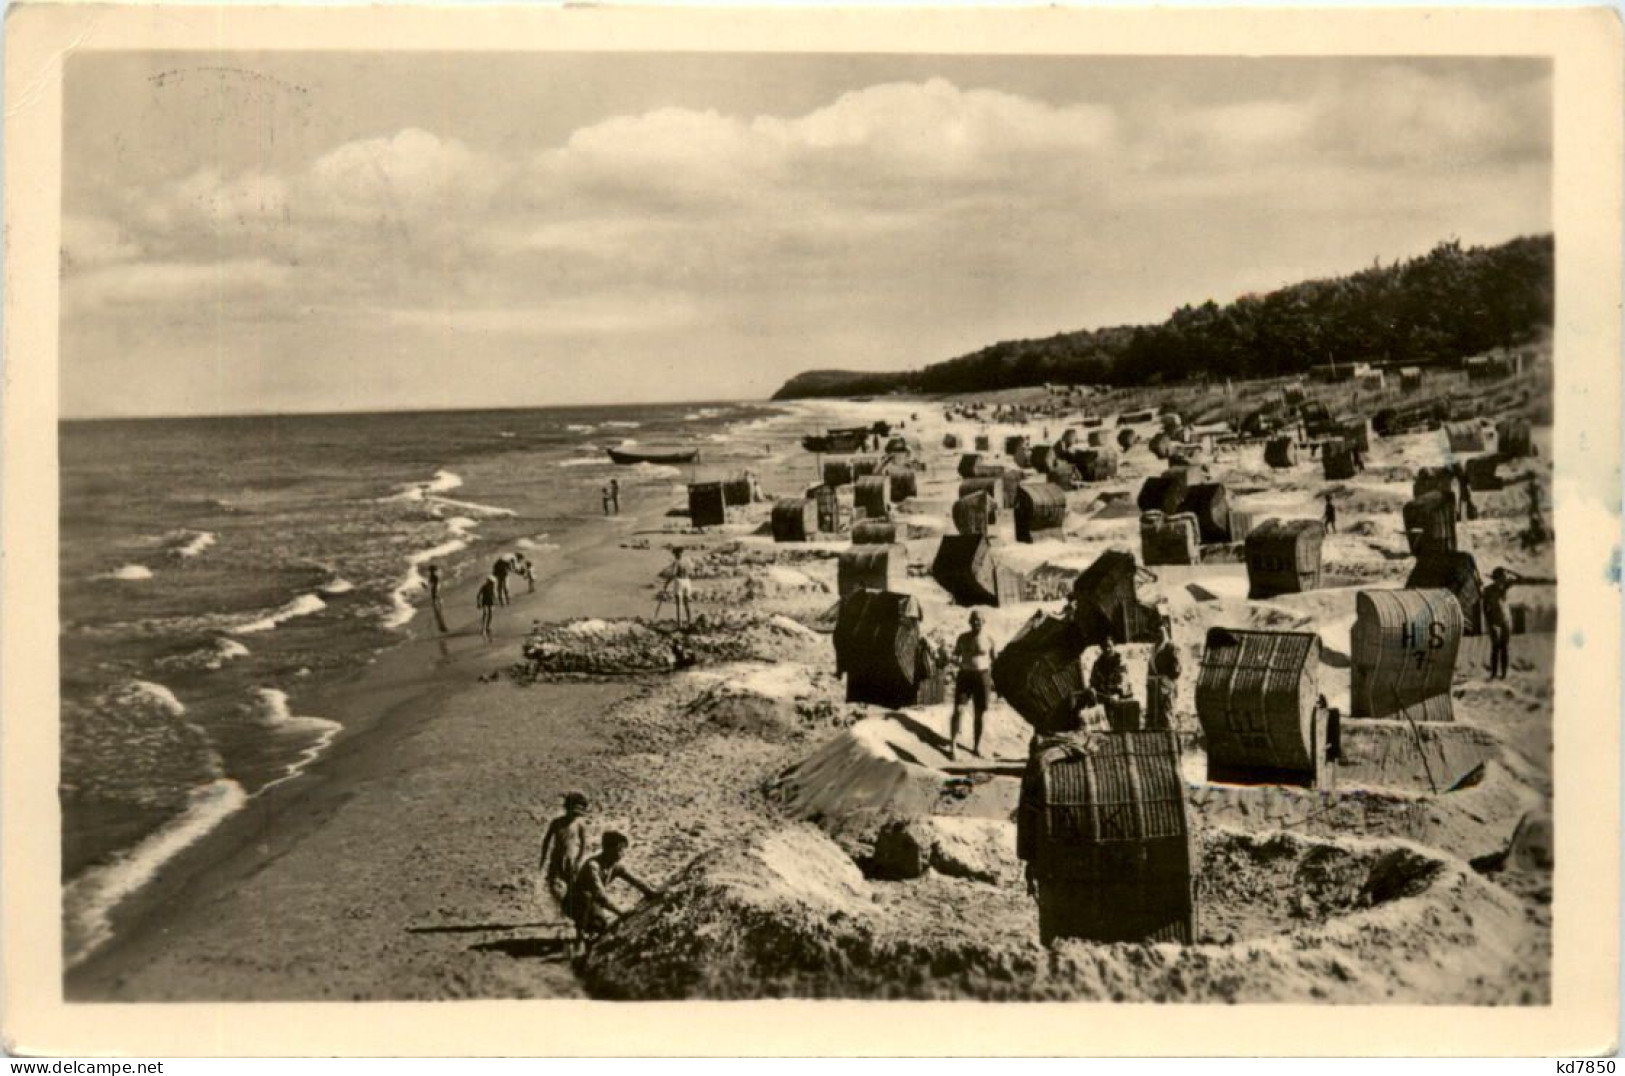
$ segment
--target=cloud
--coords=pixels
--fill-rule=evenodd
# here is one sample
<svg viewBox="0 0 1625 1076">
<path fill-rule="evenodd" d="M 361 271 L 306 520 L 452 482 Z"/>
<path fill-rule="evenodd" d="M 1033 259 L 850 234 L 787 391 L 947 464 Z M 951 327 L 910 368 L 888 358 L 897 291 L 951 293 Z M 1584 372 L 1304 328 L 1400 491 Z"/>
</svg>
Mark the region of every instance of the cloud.
<svg viewBox="0 0 1625 1076">
<path fill-rule="evenodd" d="M 65 213 L 62 222 L 61 249 L 64 273 L 135 259 L 142 253 L 141 247 L 122 225 L 104 217 Z"/>
<path fill-rule="evenodd" d="M 1506 79 L 1468 64 L 1433 69 L 1396 63 L 1378 73 L 1338 74 L 1226 96 L 1158 86 L 1105 103 L 1049 100 L 937 78 L 862 86 L 785 116 L 715 108 L 658 108 L 585 122 L 546 145 L 475 145 L 419 126 L 318 147 L 296 163 L 224 173 L 206 161 L 163 183 L 120 186 L 98 204 L 74 205 L 64 227 L 64 292 L 71 314 L 118 341 L 143 319 L 153 324 L 298 321 L 315 351 L 375 331 L 389 347 L 347 351 L 343 363 L 390 362 L 452 334 L 481 334 L 490 351 L 574 358 L 592 347 L 613 355 L 619 337 L 632 349 L 666 331 L 707 350 L 710 375 L 731 363 L 757 379 L 763 361 L 880 367 L 926 362 L 1000 338 L 1161 316 L 1181 301 L 1274 283 L 1279 272 L 1333 272 L 1419 251 L 1449 235 L 1482 242 L 1549 227 L 1550 80 Z M 676 351 L 649 347 L 662 363 Z"/>
<path fill-rule="evenodd" d="M 294 278 L 297 270 L 262 259 L 194 263 L 131 263 L 101 266 L 64 282 L 63 309 L 81 315 L 118 308 L 150 308 L 181 304 L 194 309 L 224 311 L 239 303 L 254 303 L 285 288 Z"/>
<path fill-rule="evenodd" d="M 416 222 L 447 213 L 465 217 L 485 210 L 493 194 L 504 186 L 512 165 L 498 157 L 473 151 L 456 139 L 444 139 L 418 128 L 409 128 L 388 139 L 380 138 L 342 144 L 314 162 L 301 185 L 311 211 L 339 218 L 368 220 L 383 215 Z"/>
<path fill-rule="evenodd" d="M 700 313 L 694 300 L 688 296 L 639 294 L 556 300 L 525 307 L 480 308 L 476 307 L 408 308 L 373 309 L 364 311 L 333 311 L 339 316 L 357 316 L 395 327 L 431 329 L 456 333 L 497 334 L 542 337 L 563 337 L 593 334 L 644 333 L 679 330 L 694 324 Z"/>
</svg>

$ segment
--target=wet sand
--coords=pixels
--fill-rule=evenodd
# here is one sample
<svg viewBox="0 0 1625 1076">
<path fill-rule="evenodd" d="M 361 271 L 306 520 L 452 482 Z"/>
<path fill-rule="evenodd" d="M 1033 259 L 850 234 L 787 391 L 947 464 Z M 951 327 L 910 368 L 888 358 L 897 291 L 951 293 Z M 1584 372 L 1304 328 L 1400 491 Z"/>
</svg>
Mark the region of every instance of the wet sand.
<svg viewBox="0 0 1625 1076">
<path fill-rule="evenodd" d="M 663 549 L 623 550 L 623 537 L 654 522 L 670 505 L 653 496 L 641 513 L 583 528 L 575 543 L 538 563 L 537 591 L 514 579 L 511 605 L 498 610 L 493 643 L 481 640 L 473 600 L 478 578 L 448 590 L 444 600 L 451 635 L 415 639 L 381 655 L 374 664 L 309 704 L 324 713 L 344 714 L 347 732 L 300 778 L 259 798 L 166 866 L 154 882 L 114 912 L 115 939 L 65 977 L 69 1000 L 209 1000 L 568 996 L 576 991 L 575 978 L 561 959 L 514 960 L 504 946 L 549 957 L 563 929 L 547 902 L 531 899 L 531 873 L 543 828 L 567 788 L 592 792 L 613 777 L 601 715 L 635 687 L 627 684 L 547 684 L 525 687 L 481 678 L 518 660 L 520 643 L 532 619 L 650 614 L 649 582 L 669 558 Z M 432 631 L 432 615 L 421 609 L 413 630 Z"/>
</svg>

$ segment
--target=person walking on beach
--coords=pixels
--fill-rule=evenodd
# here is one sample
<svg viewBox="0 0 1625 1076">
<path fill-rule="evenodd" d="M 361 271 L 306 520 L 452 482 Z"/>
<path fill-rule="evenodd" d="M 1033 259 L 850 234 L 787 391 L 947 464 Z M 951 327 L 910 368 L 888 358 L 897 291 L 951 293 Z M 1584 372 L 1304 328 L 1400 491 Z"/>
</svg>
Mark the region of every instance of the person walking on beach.
<svg viewBox="0 0 1625 1076">
<path fill-rule="evenodd" d="M 539 864 L 548 890 L 561 912 L 565 911 L 570 886 L 587 856 L 587 837 L 585 816 L 588 808 L 587 796 L 579 792 L 570 792 L 563 797 L 564 813 L 551 821 L 546 829 L 539 856 Z"/>
<path fill-rule="evenodd" d="M 1509 646 L 1512 627 L 1508 602 L 1508 592 L 1512 586 L 1527 580 L 1503 567 L 1498 567 L 1492 573 L 1492 582 L 1484 587 L 1481 597 L 1487 631 L 1491 645 L 1490 662 L 1487 667 L 1491 679 L 1506 679 L 1509 665 Z"/>
<path fill-rule="evenodd" d="M 997 656 L 997 648 L 992 638 L 984 629 L 984 620 L 979 610 L 970 613 L 967 630 L 956 639 L 953 655 L 957 668 L 948 753 L 949 759 L 956 759 L 961 729 L 961 714 L 965 703 L 970 701 L 973 711 L 973 733 L 972 754 L 980 758 L 985 718 L 993 693 L 991 667 Z"/>
<path fill-rule="evenodd" d="M 606 517 L 612 514 L 612 495 L 610 486 L 607 484 L 601 488 L 601 494 L 603 513 Z"/>
<path fill-rule="evenodd" d="M 581 955 L 616 921 L 624 917 L 629 912 L 610 896 L 609 888 L 616 881 L 623 881 L 638 891 L 646 898 L 655 895 L 656 889 L 639 879 L 626 868 L 622 860 L 631 841 L 618 831 L 608 831 L 601 836 L 601 852 L 585 860 L 577 872 L 567 897 L 568 911 L 576 927 L 576 936 L 571 955 Z"/>
<path fill-rule="evenodd" d="M 511 561 L 507 555 L 503 555 L 494 562 L 491 574 L 496 583 L 496 599 L 499 604 L 507 606 L 510 600 L 507 579 L 512 567 Z"/>
<path fill-rule="evenodd" d="M 481 586 L 476 596 L 476 605 L 480 615 L 480 630 L 483 638 L 489 643 L 492 638 L 492 625 L 494 610 L 497 600 L 497 579 L 493 576 L 488 576 Z"/>
<path fill-rule="evenodd" d="M 679 626 L 692 626 L 693 617 L 691 605 L 692 597 L 692 585 L 689 568 L 684 559 L 684 548 L 676 545 L 673 549 L 673 562 L 663 573 L 666 583 L 662 590 L 662 598 L 670 597 L 674 606 L 674 614 Z"/>
<path fill-rule="evenodd" d="M 1325 505 L 1323 515 L 1323 524 L 1327 533 L 1336 533 L 1337 514 L 1331 495 L 1328 491 L 1324 496 Z"/>
<path fill-rule="evenodd" d="M 440 590 L 441 580 L 440 568 L 436 565 L 429 565 L 426 572 L 426 580 L 429 592 L 431 607 L 440 633 L 446 633 L 448 629 L 445 620 Z"/>
<path fill-rule="evenodd" d="M 1146 730 L 1167 730 L 1171 728 L 1177 693 L 1177 684 L 1181 669 L 1178 651 L 1172 641 L 1169 625 L 1166 620 L 1158 620 L 1157 637 L 1149 660 L 1147 672 L 1147 707 L 1145 725 Z"/>
<path fill-rule="evenodd" d="M 612 477 L 609 481 L 608 486 L 610 497 L 610 505 L 611 513 L 615 515 L 619 515 L 621 510 L 620 501 L 620 489 L 618 479 Z"/>
</svg>

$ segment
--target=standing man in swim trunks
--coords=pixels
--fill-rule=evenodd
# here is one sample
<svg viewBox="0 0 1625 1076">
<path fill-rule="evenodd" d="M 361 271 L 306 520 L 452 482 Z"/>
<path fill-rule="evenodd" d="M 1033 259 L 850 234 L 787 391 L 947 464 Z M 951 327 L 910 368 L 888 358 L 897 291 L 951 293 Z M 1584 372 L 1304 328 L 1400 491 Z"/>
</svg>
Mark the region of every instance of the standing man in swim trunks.
<svg viewBox="0 0 1625 1076">
<path fill-rule="evenodd" d="M 950 731 L 949 758 L 956 759 L 959 742 L 962 707 L 967 700 L 971 703 L 974 717 L 972 754 L 979 757 L 984 728 L 984 719 L 993 694 L 991 667 L 997 655 L 996 645 L 984 628 L 984 621 L 980 611 L 972 611 L 969 618 L 969 629 L 958 637 L 954 650 L 954 658 L 958 666 Z"/>
<path fill-rule="evenodd" d="M 497 579 L 489 575 L 480 588 L 476 596 L 476 605 L 480 615 L 480 628 L 483 638 L 489 643 L 492 638 L 492 623 L 497 597 Z"/>
<path fill-rule="evenodd" d="M 684 547 L 678 546 L 673 548 L 673 563 L 665 572 L 667 583 L 674 605 L 674 611 L 678 624 L 692 626 L 693 619 L 691 606 L 692 588 L 688 565 L 684 559 Z"/>
<path fill-rule="evenodd" d="M 1485 622 L 1491 645 L 1489 671 L 1491 679 L 1506 679 L 1508 674 L 1510 638 L 1512 627 L 1508 603 L 1508 590 L 1523 579 L 1505 567 L 1497 567 L 1492 574 L 1492 582 L 1484 587 L 1481 596 Z"/>
</svg>

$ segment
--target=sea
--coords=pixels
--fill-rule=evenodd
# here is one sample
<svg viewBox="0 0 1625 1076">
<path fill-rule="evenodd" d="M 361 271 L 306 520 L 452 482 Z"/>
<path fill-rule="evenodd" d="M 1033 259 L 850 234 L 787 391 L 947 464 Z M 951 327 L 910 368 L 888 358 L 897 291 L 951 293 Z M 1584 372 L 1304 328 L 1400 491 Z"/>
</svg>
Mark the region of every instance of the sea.
<svg viewBox="0 0 1625 1076">
<path fill-rule="evenodd" d="M 111 911 L 175 855 L 264 791 L 295 778 L 344 731 L 344 713 L 312 713 L 302 701 L 425 628 L 417 612 L 426 597 L 420 568 L 436 562 L 450 583 L 487 569 L 498 551 L 520 550 L 539 564 L 576 529 L 602 517 L 601 488 L 614 475 L 629 498 L 650 494 L 678 497 L 684 482 L 735 473 L 770 450 L 765 440 L 786 414 L 766 404 L 716 403 L 597 408 L 73 421 L 60 424 L 61 774 L 64 956 L 71 967 L 111 937 Z M 677 444 L 701 448 L 695 465 L 615 467 L 604 450 Z"/>
</svg>

